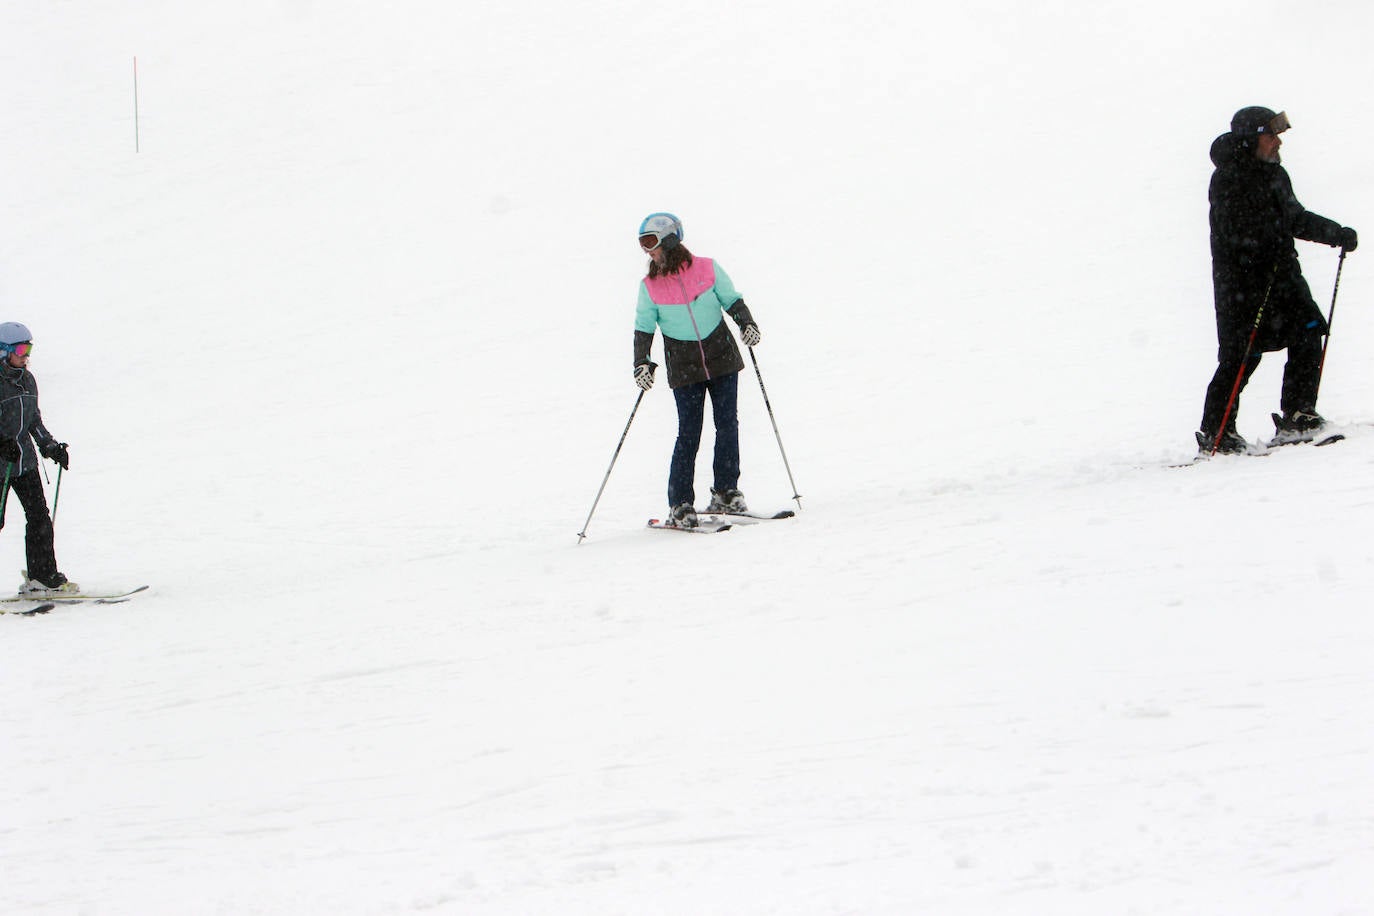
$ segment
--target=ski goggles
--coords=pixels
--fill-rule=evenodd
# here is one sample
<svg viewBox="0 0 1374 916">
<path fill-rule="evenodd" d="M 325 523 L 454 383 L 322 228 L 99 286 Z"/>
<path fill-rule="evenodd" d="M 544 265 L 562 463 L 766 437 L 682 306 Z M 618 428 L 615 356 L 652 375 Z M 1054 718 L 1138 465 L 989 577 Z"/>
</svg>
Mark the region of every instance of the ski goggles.
<svg viewBox="0 0 1374 916">
<path fill-rule="evenodd" d="M 662 242 L 662 236 L 653 233 L 650 233 L 639 236 L 639 244 L 645 252 L 654 250 L 660 246 Z"/>
<path fill-rule="evenodd" d="M 1279 134 L 1289 129 L 1291 125 L 1285 112 L 1280 112 L 1266 124 L 1260 127 L 1257 131 L 1259 133 L 1266 133 Z"/>
<path fill-rule="evenodd" d="M 28 341 L 15 344 L 11 348 L 14 355 L 21 357 L 26 357 L 31 354 L 33 347 L 33 343 Z"/>
</svg>

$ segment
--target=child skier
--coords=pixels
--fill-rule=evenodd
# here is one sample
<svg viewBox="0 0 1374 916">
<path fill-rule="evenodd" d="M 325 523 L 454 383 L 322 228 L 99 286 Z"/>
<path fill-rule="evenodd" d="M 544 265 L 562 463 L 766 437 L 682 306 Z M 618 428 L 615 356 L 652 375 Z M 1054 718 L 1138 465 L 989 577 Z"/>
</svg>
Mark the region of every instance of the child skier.
<svg viewBox="0 0 1374 916">
<path fill-rule="evenodd" d="M 66 443 L 58 442 L 44 426 L 39 409 L 36 379 L 27 367 L 33 347 L 32 336 L 27 327 L 17 322 L 0 322 L 0 461 L 4 466 L 4 481 L 0 496 L 0 528 L 4 522 L 4 509 L 10 489 L 19 498 L 26 516 L 26 580 L 20 588 L 20 594 L 77 594 L 80 589 L 58 570 L 54 549 L 54 531 L 38 467 L 38 453 L 67 469 L 69 460 Z"/>
<path fill-rule="evenodd" d="M 639 245 L 651 258 L 647 275 L 640 283 L 634 335 L 634 380 L 643 391 L 653 386 L 655 365 L 649 358 L 655 329 L 663 332 L 668 381 L 676 400 L 679 423 L 667 491 L 671 513 L 668 523 L 680 527 L 696 527 L 694 476 L 707 396 L 711 398 L 715 433 L 712 496 L 707 512 L 743 513 L 748 509 L 738 486 L 740 470 L 737 406 L 737 375 L 744 367 L 742 357 L 722 317 L 728 313 L 739 327 L 741 340 L 751 348 L 760 342 L 760 333 L 752 315 L 723 269 L 711 259 L 695 257 L 682 244 L 682 224 L 675 215 L 659 212 L 645 218 L 639 228 Z"/>
</svg>

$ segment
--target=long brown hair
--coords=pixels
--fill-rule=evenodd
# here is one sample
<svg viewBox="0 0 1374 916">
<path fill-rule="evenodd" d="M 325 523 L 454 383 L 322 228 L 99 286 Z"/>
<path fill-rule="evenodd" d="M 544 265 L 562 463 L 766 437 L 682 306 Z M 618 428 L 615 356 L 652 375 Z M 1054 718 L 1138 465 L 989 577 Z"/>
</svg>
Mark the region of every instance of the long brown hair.
<svg viewBox="0 0 1374 916">
<path fill-rule="evenodd" d="M 670 247 L 664 245 L 664 256 L 662 264 L 656 261 L 651 260 L 649 265 L 648 276 L 654 278 L 661 276 L 674 274 L 691 265 L 693 261 L 693 256 L 689 250 L 680 243 Z"/>
</svg>

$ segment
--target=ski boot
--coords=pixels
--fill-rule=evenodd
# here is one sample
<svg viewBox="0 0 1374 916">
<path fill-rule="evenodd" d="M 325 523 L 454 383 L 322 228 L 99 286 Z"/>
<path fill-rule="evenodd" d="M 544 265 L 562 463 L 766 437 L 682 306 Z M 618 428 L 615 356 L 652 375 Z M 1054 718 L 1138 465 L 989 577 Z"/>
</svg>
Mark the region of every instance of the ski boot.
<svg viewBox="0 0 1374 916">
<path fill-rule="evenodd" d="M 80 594 L 80 588 L 76 583 L 69 581 L 65 575 L 60 572 L 56 572 L 51 576 L 44 579 L 35 579 L 29 578 L 27 570 L 22 570 L 24 581 L 19 588 L 18 594 L 22 596 L 32 596 L 37 597 L 71 595 Z"/>
<path fill-rule="evenodd" d="M 711 490 L 711 499 L 705 511 L 708 514 L 740 514 L 748 512 L 748 508 L 742 493 L 738 488 L 730 488 L 718 491 L 714 489 Z"/>
<path fill-rule="evenodd" d="M 1276 429 L 1275 437 L 1269 443 L 1271 447 L 1275 446 L 1313 441 L 1326 425 L 1326 420 L 1313 410 L 1293 410 L 1278 414 L 1270 414 Z"/>
<path fill-rule="evenodd" d="M 1248 441 L 1239 434 L 1234 427 L 1230 427 L 1221 436 L 1219 442 L 1215 431 L 1200 430 L 1194 434 L 1198 445 L 1198 454 L 1202 457 L 1210 457 L 1214 452 L 1214 445 L 1216 454 L 1247 454 L 1252 450 Z"/>
<path fill-rule="evenodd" d="M 666 522 L 669 526 L 684 528 L 697 528 L 699 523 L 697 514 L 691 502 L 685 502 L 672 508 Z"/>
</svg>

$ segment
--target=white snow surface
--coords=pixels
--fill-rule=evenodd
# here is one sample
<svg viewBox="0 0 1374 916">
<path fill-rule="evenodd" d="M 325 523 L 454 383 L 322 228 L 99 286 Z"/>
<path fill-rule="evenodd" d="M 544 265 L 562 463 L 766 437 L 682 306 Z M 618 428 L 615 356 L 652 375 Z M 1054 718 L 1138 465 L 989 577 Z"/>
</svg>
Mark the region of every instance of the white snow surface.
<svg viewBox="0 0 1374 916">
<path fill-rule="evenodd" d="M 1209 143 L 1244 104 L 1287 109 L 1284 157 L 1306 206 L 1374 236 L 1368 4 L 875 2 L 398 2 L 73 3 L 9 0 L 1 7 L 0 318 L 30 325 L 47 426 L 72 447 L 57 520 L 61 568 L 86 587 L 153 586 L 132 602 L 0 619 L 0 910 L 7 914 L 651 914 L 1374 914 L 1374 622 L 1374 426 L 1339 444 L 1183 468 L 1215 358 L 1205 197 Z M 798 518 L 699 538 L 644 529 L 662 510 L 676 415 L 664 384 L 645 396 L 583 543 L 576 542 L 636 396 L 629 368 L 639 218 L 661 208 L 683 217 L 689 247 L 727 267 L 764 330 L 757 356 L 803 503 Z M 1321 407 L 1336 422 L 1374 421 L 1374 323 L 1366 252 L 1346 259 Z M 752 368 L 741 377 L 742 487 L 756 509 L 785 508 L 793 495 Z M 1240 430 L 1260 439 L 1277 404 L 1282 355 L 1271 355 L 1245 392 Z M 1332 248 L 1300 244 L 1315 298 L 1328 308 L 1338 261 Z M 23 565 L 22 512 L 11 504 L 0 564 Z M 697 487 L 709 484 L 709 430 Z"/>
</svg>

